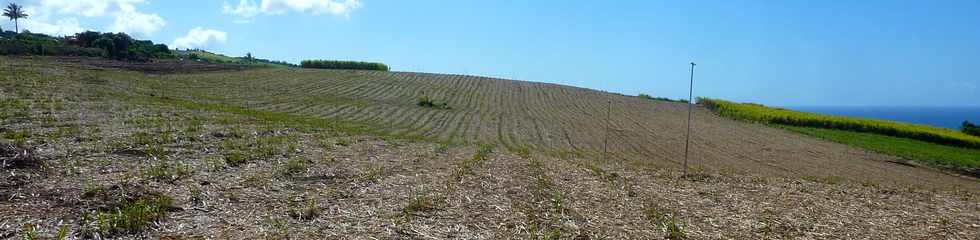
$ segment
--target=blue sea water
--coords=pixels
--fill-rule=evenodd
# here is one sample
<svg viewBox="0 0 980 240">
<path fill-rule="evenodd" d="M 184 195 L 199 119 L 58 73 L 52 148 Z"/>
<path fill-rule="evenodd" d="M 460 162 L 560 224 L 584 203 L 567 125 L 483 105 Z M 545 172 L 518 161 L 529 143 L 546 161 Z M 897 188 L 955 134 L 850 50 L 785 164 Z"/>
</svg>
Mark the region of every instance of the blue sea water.
<svg viewBox="0 0 980 240">
<path fill-rule="evenodd" d="M 806 112 L 835 115 L 888 120 L 928 125 L 958 130 L 963 121 L 967 120 L 974 123 L 980 123 L 980 106 L 972 107 L 932 107 L 910 106 L 796 106 L 792 107 L 782 107 L 789 109 Z"/>
</svg>

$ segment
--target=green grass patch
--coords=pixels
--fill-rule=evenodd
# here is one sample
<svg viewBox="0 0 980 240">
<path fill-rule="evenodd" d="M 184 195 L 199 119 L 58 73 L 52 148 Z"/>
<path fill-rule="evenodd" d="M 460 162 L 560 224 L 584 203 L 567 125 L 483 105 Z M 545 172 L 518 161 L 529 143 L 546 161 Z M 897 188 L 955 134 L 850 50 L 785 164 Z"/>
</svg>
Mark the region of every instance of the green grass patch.
<svg viewBox="0 0 980 240">
<path fill-rule="evenodd" d="M 862 148 L 877 152 L 920 161 L 939 167 L 969 174 L 975 176 L 980 176 L 980 150 L 948 146 L 939 144 L 911 139 L 874 134 L 841 130 L 806 127 L 782 126 L 782 128 L 795 132 L 831 141 Z"/>
<path fill-rule="evenodd" d="M 144 229 L 153 222 L 163 218 L 167 212 L 173 205 L 173 201 L 170 197 L 163 195 L 152 195 L 135 199 L 131 199 L 121 202 L 119 205 L 105 211 L 99 211 L 92 215 L 83 216 L 83 222 L 93 222 L 99 235 L 103 237 L 129 233 L 134 233 Z"/>
<path fill-rule="evenodd" d="M 440 100 L 435 99 L 428 96 L 420 96 L 417 102 L 417 106 L 438 109 L 450 109 L 450 108 L 447 102 Z"/>
<path fill-rule="evenodd" d="M 698 102 L 722 116 L 745 121 L 804 127 L 812 127 L 830 129 L 836 129 L 885 135 L 919 140 L 946 145 L 980 149 L 980 137 L 973 136 L 947 129 L 914 124 L 880 120 L 845 117 L 801 112 L 784 109 L 767 107 L 759 104 L 737 103 L 715 99 L 699 98 Z"/>
</svg>

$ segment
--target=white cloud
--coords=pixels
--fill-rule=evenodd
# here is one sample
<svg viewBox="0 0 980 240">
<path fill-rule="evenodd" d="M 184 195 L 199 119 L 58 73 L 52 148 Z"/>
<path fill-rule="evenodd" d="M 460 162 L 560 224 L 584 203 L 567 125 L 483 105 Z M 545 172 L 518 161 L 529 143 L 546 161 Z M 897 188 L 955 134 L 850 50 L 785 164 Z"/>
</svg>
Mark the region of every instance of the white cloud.
<svg viewBox="0 0 980 240">
<path fill-rule="evenodd" d="M 38 0 L 24 7 L 26 11 L 34 12 L 24 22 L 24 27 L 30 31 L 56 35 L 65 35 L 83 31 L 87 28 L 80 26 L 80 21 L 87 19 L 107 18 L 112 19 L 111 24 L 103 28 L 109 31 L 126 32 L 132 35 L 150 36 L 166 25 L 166 21 L 155 13 L 145 13 L 137 10 L 136 4 L 146 3 L 148 0 Z M 51 19 L 59 19 L 52 23 Z"/>
<path fill-rule="evenodd" d="M 237 16 L 244 18 L 250 18 L 262 13 L 272 15 L 284 14 L 291 11 L 316 15 L 323 14 L 327 14 L 348 17 L 351 12 L 363 6 L 359 0 L 262 0 L 258 6 L 252 0 L 240 0 L 238 5 L 233 7 L 225 1 L 223 8 L 222 13 Z"/>
<path fill-rule="evenodd" d="M 246 0 L 241 0 L 237 6 L 233 7 L 226 2 L 224 3 L 222 13 L 225 14 L 243 17 L 246 18 L 250 18 L 255 16 L 259 14 L 260 10 L 258 6 L 254 4 L 254 2 Z"/>
<path fill-rule="evenodd" d="M 212 29 L 205 29 L 202 27 L 196 27 L 191 29 L 186 36 L 178 38 L 171 45 L 172 48 L 181 48 L 185 49 L 190 48 L 206 48 L 219 43 L 225 43 L 227 40 L 227 33 Z"/>
<path fill-rule="evenodd" d="M 85 31 L 80 25 L 76 18 L 66 18 L 57 20 L 54 24 L 35 20 L 24 21 L 22 27 L 36 33 L 42 33 L 55 36 L 66 36 Z"/>
<path fill-rule="evenodd" d="M 359 0 L 344 0 L 343 2 L 339 2 L 331 0 L 263 0 L 261 6 L 262 11 L 271 14 L 280 14 L 290 10 L 301 12 L 307 12 L 315 14 L 327 13 L 337 15 L 347 15 L 352 11 L 362 6 Z"/>
<path fill-rule="evenodd" d="M 21 31 L 28 30 L 32 32 L 58 36 L 72 35 L 76 33 L 84 31 L 85 29 L 81 27 L 78 19 L 71 17 L 60 18 L 52 22 L 52 16 L 40 11 L 35 7 L 28 6 L 24 8 L 25 13 L 29 14 L 29 18 L 22 19 L 19 24 Z M 10 30 L 15 30 L 11 28 Z"/>
<path fill-rule="evenodd" d="M 147 36 L 151 35 L 166 25 L 166 21 L 156 14 L 148 14 L 136 11 L 134 6 L 130 5 L 120 5 L 121 11 L 114 13 L 115 19 L 112 25 L 108 29 L 114 32 L 126 32 L 132 34 L 142 34 Z"/>
</svg>

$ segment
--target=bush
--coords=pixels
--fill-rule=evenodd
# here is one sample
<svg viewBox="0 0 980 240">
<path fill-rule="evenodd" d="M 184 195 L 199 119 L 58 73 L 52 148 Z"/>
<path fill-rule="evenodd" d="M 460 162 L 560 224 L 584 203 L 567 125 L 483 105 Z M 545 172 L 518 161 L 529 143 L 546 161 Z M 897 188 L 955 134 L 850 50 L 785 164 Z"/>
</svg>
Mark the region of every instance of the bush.
<svg viewBox="0 0 980 240">
<path fill-rule="evenodd" d="M 804 127 L 810 127 L 845 130 L 859 132 L 864 132 L 913 139 L 947 145 L 980 149 L 980 137 L 965 134 L 948 129 L 891 121 L 855 118 L 808 113 L 776 108 L 772 108 L 757 104 L 744 104 L 714 99 L 698 98 L 698 102 L 722 116 L 739 120 Z"/>
<path fill-rule="evenodd" d="M 650 95 L 642 93 L 640 93 L 637 97 L 649 100 L 658 101 L 677 102 L 687 103 L 688 101 L 689 100 L 679 99 L 675 100 L 663 97 L 654 97 Z"/>
<path fill-rule="evenodd" d="M 960 129 L 963 133 L 975 136 L 980 136 L 980 126 L 978 126 L 968 121 L 964 121 Z"/>
<path fill-rule="evenodd" d="M 389 71 L 389 67 L 382 63 L 351 61 L 322 60 L 303 60 L 300 65 L 303 68 L 333 69 L 343 69 L 362 70 L 366 70 Z"/>
<path fill-rule="evenodd" d="M 0 55 L 34 55 L 69 56 L 108 57 L 119 60 L 126 60 L 147 61 L 151 59 L 163 59 L 174 58 L 173 54 L 165 44 L 155 44 L 151 41 L 133 39 L 124 33 L 102 33 L 90 31 L 79 33 L 73 36 L 63 37 L 54 37 L 42 34 L 26 32 L 18 34 L 11 32 L 4 32 L 0 41 Z"/>
<path fill-rule="evenodd" d="M 449 109 L 448 103 L 444 101 L 438 100 L 433 99 L 427 96 L 423 96 L 418 98 L 417 106 L 426 107 L 440 109 Z"/>
</svg>

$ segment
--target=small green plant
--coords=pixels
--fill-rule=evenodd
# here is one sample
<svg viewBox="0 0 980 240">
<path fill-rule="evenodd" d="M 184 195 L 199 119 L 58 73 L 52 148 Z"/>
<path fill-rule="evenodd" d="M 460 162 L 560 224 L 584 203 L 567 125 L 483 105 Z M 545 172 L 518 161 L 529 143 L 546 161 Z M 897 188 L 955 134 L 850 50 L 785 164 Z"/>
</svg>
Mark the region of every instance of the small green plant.
<svg viewBox="0 0 980 240">
<path fill-rule="evenodd" d="M 417 194 L 412 198 L 407 206 L 403 208 L 403 213 L 406 215 L 411 215 L 415 214 L 419 212 L 426 212 L 438 209 L 436 199 L 423 192 Z"/>
<path fill-rule="evenodd" d="M 22 236 L 21 239 L 26 240 L 31 240 L 36 239 L 35 233 L 36 231 L 35 226 L 32 224 L 25 224 L 23 228 Z"/>
<path fill-rule="evenodd" d="M 295 219 L 307 221 L 312 220 L 320 216 L 322 210 L 320 206 L 317 204 L 316 200 L 311 198 L 307 201 L 305 206 L 300 209 L 294 209 L 290 211 L 289 215 Z"/>
<path fill-rule="evenodd" d="M 190 168 L 183 164 L 178 162 L 174 163 L 169 162 L 165 161 L 161 161 L 161 162 L 152 166 L 141 171 L 141 175 L 150 179 L 158 181 L 174 182 L 190 174 Z"/>
<path fill-rule="evenodd" d="M 287 161 L 284 167 L 284 173 L 287 175 L 293 175 L 300 174 L 307 171 L 309 168 L 307 159 L 296 157 L 298 158 L 293 158 Z"/>
<path fill-rule="evenodd" d="M 440 100 L 434 99 L 428 96 L 420 96 L 416 104 L 421 107 L 425 107 L 437 109 L 450 109 L 450 108 L 447 102 Z"/>
<path fill-rule="evenodd" d="M 62 224 L 59 228 L 56 239 L 61 240 L 65 240 L 67 236 L 68 228 L 69 226 L 66 224 Z"/>
<path fill-rule="evenodd" d="M 243 164 L 247 163 L 247 160 L 245 156 L 240 152 L 234 152 L 224 153 L 224 159 L 226 164 L 233 167 L 242 165 Z"/>
<path fill-rule="evenodd" d="M 644 216 L 650 221 L 656 225 L 664 228 L 666 232 L 665 239 L 678 240 L 687 239 L 686 233 L 684 231 L 680 226 L 676 217 L 677 213 L 676 212 L 666 213 L 662 208 L 655 204 L 649 203 L 644 209 Z"/>
<path fill-rule="evenodd" d="M 341 138 L 336 141 L 336 145 L 343 146 L 349 146 L 351 143 L 351 141 L 346 138 Z"/>
<path fill-rule="evenodd" d="M 444 153 L 448 152 L 449 148 L 449 144 L 445 143 L 439 143 L 435 148 L 434 152 L 435 151 L 437 153 Z"/>
<path fill-rule="evenodd" d="M 117 235 L 115 234 L 133 233 L 144 229 L 147 225 L 164 217 L 167 211 L 172 208 L 172 199 L 164 195 L 155 194 L 134 199 L 125 200 L 117 206 L 105 211 L 97 211 L 89 220 L 88 217 L 83 217 L 83 221 L 94 220 L 98 231 L 103 237 Z"/>
<path fill-rule="evenodd" d="M 12 130 L 4 132 L 4 137 L 13 141 L 13 143 L 19 146 L 26 146 L 27 144 L 28 139 L 31 135 L 29 130 L 27 129 L 23 129 L 25 130 Z"/>
<path fill-rule="evenodd" d="M 474 154 L 472 158 L 468 159 L 458 162 L 456 168 L 454 169 L 453 176 L 457 181 L 462 180 L 462 177 L 473 172 L 476 167 L 484 161 L 493 150 L 494 146 L 489 144 L 480 144 L 477 150 Z"/>
<path fill-rule="evenodd" d="M 524 159 L 530 159 L 531 155 L 530 153 L 530 149 L 526 146 L 520 146 L 522 147 L 517 147 L 514 151 L 514 153 Z"/>
</svg>

